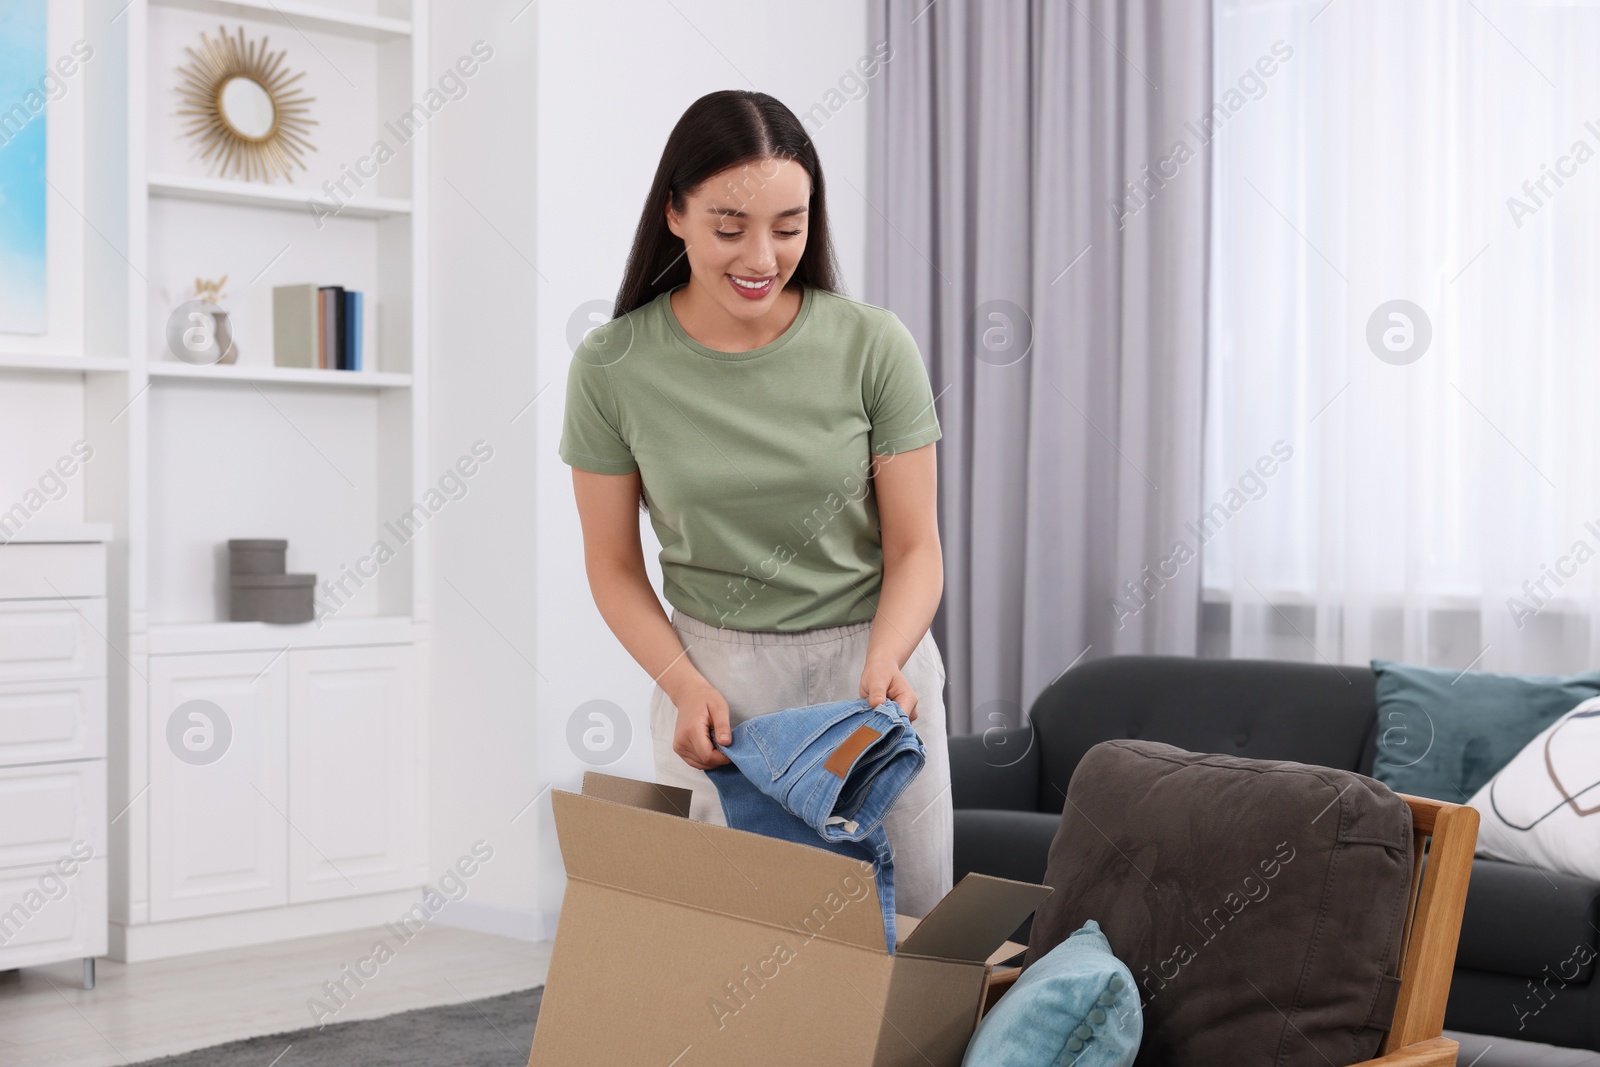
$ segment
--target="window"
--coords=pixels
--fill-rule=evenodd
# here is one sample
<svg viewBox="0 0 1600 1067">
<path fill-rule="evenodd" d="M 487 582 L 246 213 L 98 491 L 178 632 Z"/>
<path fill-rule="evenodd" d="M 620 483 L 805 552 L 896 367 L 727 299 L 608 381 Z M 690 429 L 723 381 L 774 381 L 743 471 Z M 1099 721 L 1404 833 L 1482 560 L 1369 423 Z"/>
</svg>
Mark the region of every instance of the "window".
<svg viewBox="0 0 1600 1067">
<path fill-rule="evenodd" d="M 1600 440 L 1600 63 L 1600 7 L 1486 0 L 1253 2 L 1216 0 L 1215 97 L 1235 103 L 1215 115 L 1205 503 L 1225 505 L 1202 560 L 1212 647 L 1224 631 L 1228 653 L 1359 663 L 1375 656 L 1483 669 L 1571 670 L 1600 663 Z M 1280 441 L 1292 457 L 1258 466 Z"/>
</svg>

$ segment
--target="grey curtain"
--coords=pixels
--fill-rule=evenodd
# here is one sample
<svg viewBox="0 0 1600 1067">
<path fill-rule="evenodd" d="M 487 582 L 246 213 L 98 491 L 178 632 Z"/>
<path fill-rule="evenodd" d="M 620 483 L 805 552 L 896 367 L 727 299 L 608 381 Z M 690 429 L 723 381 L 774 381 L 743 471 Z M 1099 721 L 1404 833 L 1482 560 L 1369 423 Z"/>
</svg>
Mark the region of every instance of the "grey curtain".
<svg viewBox="0 0 1600 1067">
<path fill-rule="evenodd" d="M 893 51 L 871 92 L 867 301 L 894 310 L 915 335 L 928 362 L 941 424 L 940 517 L 946 567 L 945 595 L 933 629 L 948 666 L 950 730 L 959 733 L 1018 723 L 1036 695 L 1072 663 L 1119 652 L 1195 653 L 1199 615 L 1199 561 L 1178 547 L 1200 548 L 1189 524 L 1199 515 L 1210 183 L 1206 129 L 1211 106 L 1211 4 L 1194 0 L 876 0 L 870 11 L 873 44 L 886 40 Z"/>
</svg>

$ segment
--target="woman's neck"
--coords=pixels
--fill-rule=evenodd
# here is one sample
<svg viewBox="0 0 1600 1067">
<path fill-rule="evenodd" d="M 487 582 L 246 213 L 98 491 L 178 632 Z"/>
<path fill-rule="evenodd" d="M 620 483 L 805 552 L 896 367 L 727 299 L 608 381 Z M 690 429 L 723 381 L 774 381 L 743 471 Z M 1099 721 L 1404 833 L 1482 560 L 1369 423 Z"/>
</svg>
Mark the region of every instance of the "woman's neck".
<svg viewBox="0 0 1600 1067">
<path fill-rule="evenodd" d="M 773 301 L 773 307 L 757 319 L 736 318 L 706 292 L 692 276 L 687 285 L 670 293 L 669 304 L 672 312 L 685 332 L 695 341 L 717 351 L 742 352 L 761 347 L 774 341 L 786 331 L 798 315 L 803 296 L 799 288 L 781 290 Z"/>
</svg>

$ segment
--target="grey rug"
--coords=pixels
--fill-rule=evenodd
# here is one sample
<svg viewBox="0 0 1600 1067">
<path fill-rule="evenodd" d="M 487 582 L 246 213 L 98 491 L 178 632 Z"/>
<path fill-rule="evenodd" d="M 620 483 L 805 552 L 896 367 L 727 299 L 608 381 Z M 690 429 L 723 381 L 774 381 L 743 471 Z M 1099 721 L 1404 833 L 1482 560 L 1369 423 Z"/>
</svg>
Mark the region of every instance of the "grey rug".
<svg viewBox="0 0 1600 1067">
<path fill-rule="evenodd" d="M 143 1061 L 135 1067 L 268 1067 L 393 1067 L 412 1063 L 429 1067 L 526 1067 L 543 986 L 486 999 L 400 1013 L 385 1017 L 257 1037 L 177 1055 Z"/>
</svg>

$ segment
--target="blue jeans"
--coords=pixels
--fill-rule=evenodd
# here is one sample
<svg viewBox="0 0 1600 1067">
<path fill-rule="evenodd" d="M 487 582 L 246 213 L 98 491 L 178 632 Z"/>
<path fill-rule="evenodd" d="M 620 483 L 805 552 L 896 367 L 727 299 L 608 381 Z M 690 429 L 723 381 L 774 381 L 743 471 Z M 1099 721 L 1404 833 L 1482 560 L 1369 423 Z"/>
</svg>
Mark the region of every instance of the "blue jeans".
<svg viewBox="0 0 1600 1067">
<path fill-rule="evenodd" d="M 737 631 L 703 623 L 674 609 L 671 622 L 691 662 L 728 702 L 730 728 L 750 719 L 792 708 L 857 697 L 872 627 L 871 621 L 792 632 Z M 914 728 L 924 747 L 927 763 L 883 822 L 895 860 L 895 909 L 898 914 L 921 918 L 929 913 L 953 886 L 953 817 L 946 717 L 943 699 L 946 673 L 932 632 L 925 633 L 902 670 L 919 697 Z M 678 711 L 658 684 L 653 688 L 650 706 L 650 730 L 655 781 L 691 791 L 690 818 L 712 825 L 727 825 L 721 799 L 707 772 L 688 765 L 673 749 Z"/>
<path fill-rule="evenodd" d="M 824 849 L 873 863 L 888 952 L 894 953 L 895 923 L 893 856 L 883 824 L 886 814 L 927 762 L 923 745 L 902 709 L 889 699 L 874 708 L 863 698 L 781 710 L 734 725 L 731 743 L 720 748 L 733 762 L 706 772 L 716 787 L 729 826 Z"/>
</svg>

